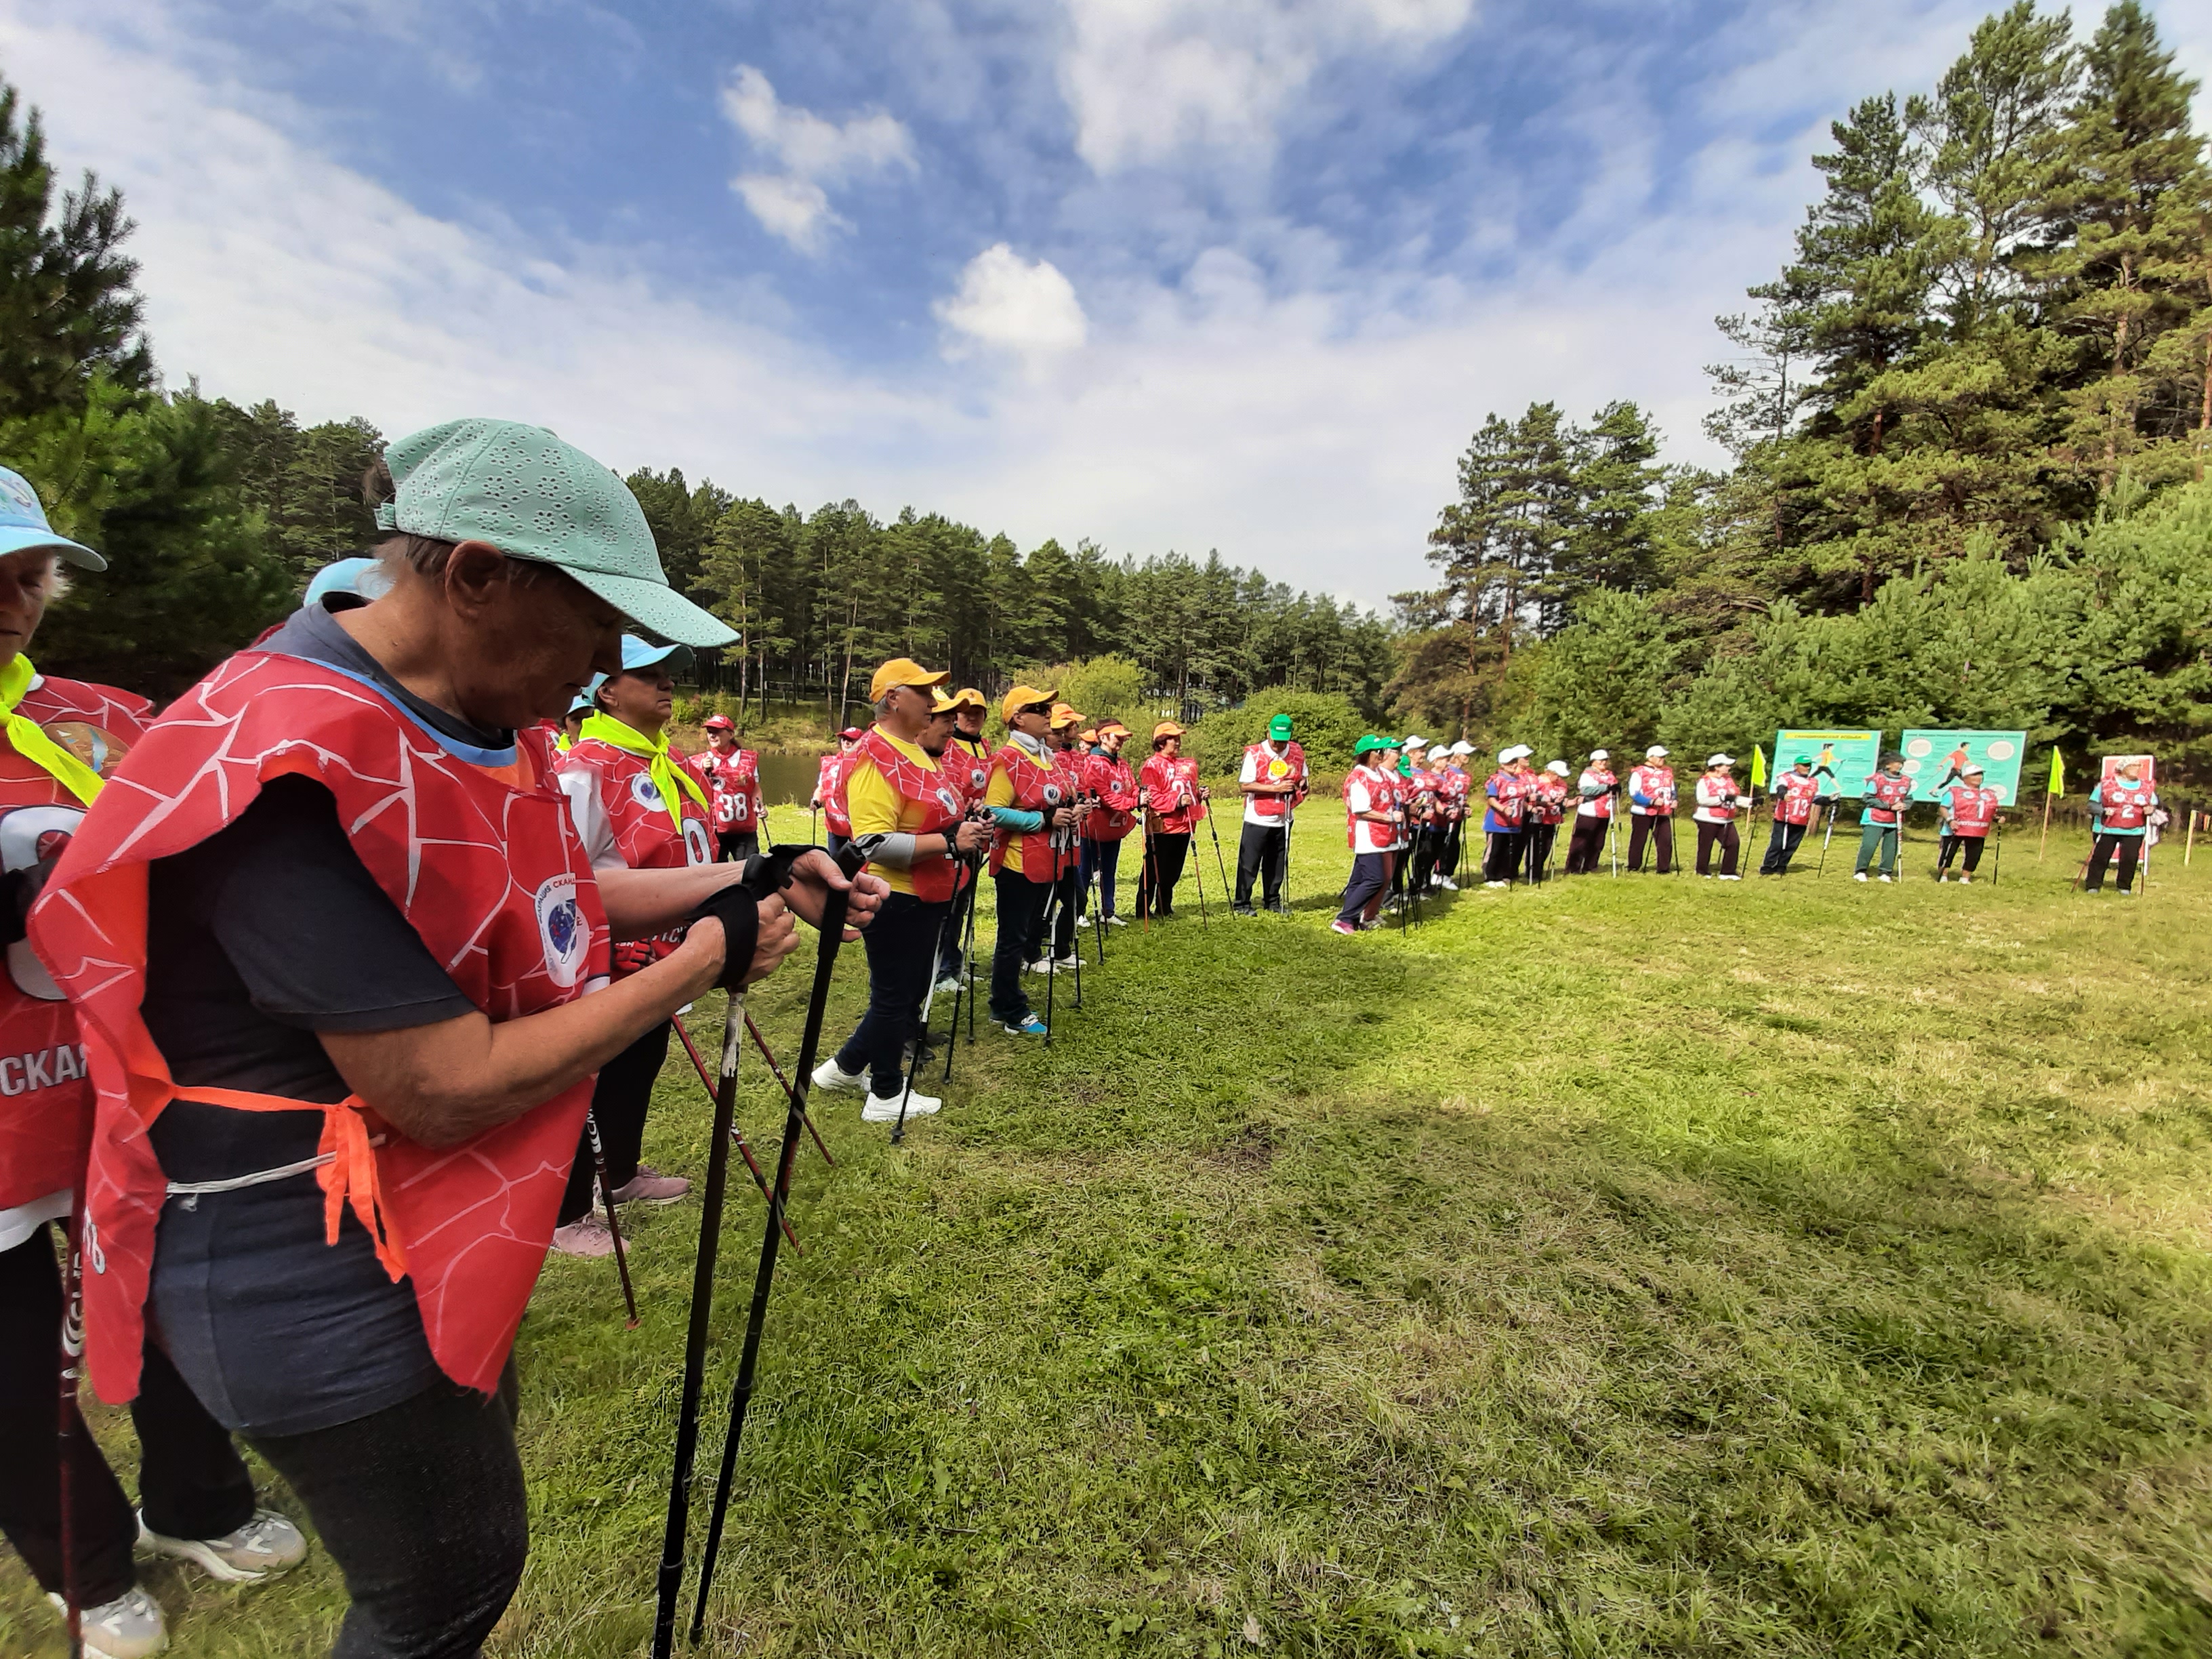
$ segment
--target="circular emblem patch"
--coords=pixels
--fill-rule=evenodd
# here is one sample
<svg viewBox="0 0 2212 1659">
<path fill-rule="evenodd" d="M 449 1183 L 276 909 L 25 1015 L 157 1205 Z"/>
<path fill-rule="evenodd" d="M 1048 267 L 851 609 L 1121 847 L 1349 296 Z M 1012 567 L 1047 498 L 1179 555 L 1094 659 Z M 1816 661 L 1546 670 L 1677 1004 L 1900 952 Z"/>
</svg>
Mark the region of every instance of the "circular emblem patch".
<svg viewBox="0 0 2212 1659">
<path fill-rule="evenodd" d="M 104 780 L 111 775 L 130 748 L 127 744 L 105 729 L 84 721 L 68 720 L 54 722 L 42 728 L 49 738 L 72 755 Z"/>
<path fill-rule="evenodd" d="M 1042 798 L 1048 806 L 1057 807 L 1063 802 L 1063 793 L 1060 786 L 1055 782 L 1048 782 L 1042 787 Z"/>
<path fill-rule="evenodd" d="M 590 941 L 590 929 L 581 914 L 574 874 L 564 872 L 541 883 L 535 896 L 535 907 L 548 975 L 556 985 L 565 988 L 576 985 L 585 965 Z"/>
<path fill-rule="evenodd" d="M 630 782 L 630 790 L 637 804 L 652 811 L 666 811 L 666 806 L 659 787 L 649 773 L 640 772 L 633 776 Z"/>
<path fill-rule="evenodd" d="M 25 871 L 44 861 L 59 857 L 84 817 L 83 810 L 73 806 L 44 805 L 17 808 L 0 814 L 0 871 Z M 9 977 L 22 994 L 42 1001 L 61 1000 L 63 994 L 26 940 L 17 940 L 6 949 Z"/>
</svg>

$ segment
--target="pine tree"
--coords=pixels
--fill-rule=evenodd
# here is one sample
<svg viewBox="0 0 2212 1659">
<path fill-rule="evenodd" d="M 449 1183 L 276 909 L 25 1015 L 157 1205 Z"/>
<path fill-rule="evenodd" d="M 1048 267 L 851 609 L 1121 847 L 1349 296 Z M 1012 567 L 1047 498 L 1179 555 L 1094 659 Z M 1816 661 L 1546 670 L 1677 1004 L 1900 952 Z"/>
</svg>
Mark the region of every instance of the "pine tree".
<svg viewBox="0 0 2212 1659">
<path fill-rule="evenodd" d="M 2191 271 L 2197 237 L 2192 212 L 2204 196 L 2203 142 L 2191 128 L 2191 103 L 2197 83 L 2179 73 L 2138 0 L 2124 0 L 2111 9 L 2083 56 L 2087 74 L 2082 96 L 2073 108 L 2044 210 L 2051 246 L 2035 263 L 2048 293 L 2052 325 L 2077 348 L 2069 382 L 2074 452 L 2106 495 L 2142 444 L 2177 434 L 2145 418 L 2142 368 L 2161 335 L 2191 320 L 2191 280 L 2172 281 L 2174 273 Z M 2168 205 L 2179 193 L 2184 212 Z"/>
<path fill-rule="evenodd" d="M 141 331 L 141 302 L 132 286 L 137 266 L 118 250 L 132 228 L 117 191 L 102 189 L 88 171 L 76 191 L 63 193 L 57 210 L 40 118 L 35 109 L 22 115 L 16 90 L 0 80 L 0 423 L 83 409 L 97 379 L 130 391 L 143 390 L 153 381 L 152 356 Z"/>
<path fill-rule="evenodd" d="M 1510 657 L 1516 629 L 1543 630 L 1544 617 L 1530 609 L 1545 599 L 1545 583 L 1572 528 L 1576 495 L 1570 430 L 1556 404 L 1533 404 L 1515 423 L 1492 414 L 1475 434 L 1459 464 L 1459 499 L 1443 510 L 1431 537 L 1430 559 L 1443 567 L 1449 611 L 1483 629 L 1494 630 L 1503 654 Z"/>
</svg>

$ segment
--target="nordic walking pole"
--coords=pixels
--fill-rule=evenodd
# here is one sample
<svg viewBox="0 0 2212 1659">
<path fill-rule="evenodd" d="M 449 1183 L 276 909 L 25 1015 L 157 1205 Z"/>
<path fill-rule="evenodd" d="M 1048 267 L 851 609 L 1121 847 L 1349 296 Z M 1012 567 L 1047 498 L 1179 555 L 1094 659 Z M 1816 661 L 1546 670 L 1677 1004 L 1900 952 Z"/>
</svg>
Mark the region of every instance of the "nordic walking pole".
<svg viewBox="0 0 2212 1659">
<path fill-rule="evenodd" d="M 1053 1041 L 1052 1027 L 1054 1024 L 1054 996 L 1057 972 L 1051 955 L 1054 903 L 1058 895 L 1057 866 L 1057 852 L 1054 848 L 1054 878 L 1046 897 L 1042 924 L 1044 934 L 1044 942 L 1048 1006 L 1046 1019 L 1045 1045 L 1048 1048 Z"/>
<path fill-rule="evenodd" d="M 1191 868 L 1196 878 L 1201 908 L 1201 927 L 1203 932 L 1208 925 L 1208 910 L 1203 882 L 1202 859 L 1191 861 Z M 1194 844 L 1194 824 L 1188 833 L 1189 841 Z"/>
<path fill-rule="evenodd" d="M 743 996 L 733 989 L 729 997 L 697 1248 L 670 1492 L 656 1589 L 656 1608 L 652 1647 L 653 1659 L 670 1659 L 684 1561 L 684 1545 L 716 1261 L 720 1231 L 731 1127 L 734 1125 L 738 1056 L 742 1050 Z M 771 1240 L 780 1237 L 772 1203 L 769 1234 Z"/>
<path fill-rule="evenodd" d="M 729 1133 L 769 1207 L 782 1219 L 780 1202 L 772 1193 L 742 1127 L 732 1120 Z M 687 1030 L 678 1019 L 673 1022 L 683 1046 L 690 1057 L 712 1101 L 718 1091 Z M 784 1232 L 796 1251 L 804 1254 L 787 1220 L 783 1219 Z M 594 1127 L 593 1138 L 596 1153 L 597 1133 Z"/>
<path fill-rule="evenodd" d="M 933 946 L 931 981 L 926 992 L 920 1018 L 921 1030 L 915 1042 L 915 1051 L 907 1068 L 898 1114 L 890 1139 L 892 1145 L 902 1145 L 908 1106 L 926 1051 L 932 1007 L 936 988 L 935 963 L 941 959 L 947 930 L 957 914 L 958 879 L 963 869 L 957 864 L 954 902 L 948 908 Z M 953 1029 L 957 1038 L 957 1017 L 956 1012 Z"/>
<path fill-rule="evenodd" d="M 781 1235 L 774 1215 L 765 1228 L 710 1519 L 690 1632 L 695 1644 L 702 1637 L 706 1609 L 727 1512 L 738 1449 L 755 1382 L 758 1355 Z M 779 1151 L 775 1189 L 779 1200 L 787 1194 L 800 1132 L 803 1104 L 817 1054 L 830 982 L 845 925 L 850 889 L 831 889 L 825 892 L 816 969 L 796 1071 L 798 1088 L 789 1107 Z M 662 1567 L 664 1597 L 656 1616 L 654 1659 L 668 1659 L 664 1638 L 672 1638 L 675 1592 L 680 1587 L 682 1535 L 678 1524 L 673 1566 L 665 1552 Z M 838 863 L 849 881 L 867 862 L 876 838 L 865 837 L 848 842 Z M 735 1079 L 734 1042 L 726 1043 L 723 1088 L 733 1108 Z M 696 1407 L 687 1355 L 687 1401 L 691 1402 L 695 1440 Z M 711 1294 L 712 1261 L 708 1258 L 705 1288 Z M 688 1487 L 688 1458 L 679 1464 L 679 1472 Z M 695 1312 L 706 1302 L 695 1285 Z M 678 1519 L 672 1494 L 672 1522 Z M 697 1334 L 703 1350 L 703 1323 Z"/>
<path fill-rule="evenodd" d="M 1841 796 L 1830 797 L 1826 804 L 1827 808 L 1827 820 L 1821 844 L 1821 854 L 1816 868 L 1816 880 L 1824 873 L 1826 858 L 1827 854 L 1834 825 L 1835 807 Z"/>
<path fill-rule="evenodd" d="M 945 1066 L 941 1082 L 949 1084 L 955 1050 L 958 1041 L 963 997 L 969 1018 L 969 1038 L 972 1047 L 974 1040 L 974 1012 L 975 997 L 972 988 L 974 933 L 983 854 L 977 853 L 970 873 L 969 896 L 963 927 L 961 967 L 956 987 L 954 1008 L 949 1032 Z"/>
<path fill-rule="evenodd" d="M 61 1553 L 60 1571 L 69 1659 L 82 1659 L 82 1607 L 77 1589 L 76 1563 L 76 1519 L 72 1477 L 85 1435 L 80 1433 L 81 1418 L 77 1407 L 80 1369 L 84 1352 L 81 1242 L 84 1230 L 84 1202 L 81 1181 L 65 1224 L 61 1280 L 63 1317 L 58 1335 L 58 1536 Z"/>
<path fill-rule="evenodd" d="M 1214 814 L 1208 809 L 1205 815 L 1217 861 L 1217 871 L 1220 877 L 1221 889 L 1226 897 L 1234 891 L 1225 873 L 1225 864 L 1214 820 Z"/>
<path fill-rule="evenodd" d="M 745 1030 L 787 1098 L 794 1098 L 794 1091 L 750 1015 L 747 1013 L 744 1018 Z M 836 1161 L 823 1140 L 810 1115 L 805 1115 L 802 1106 L 802 1115 L 808 1132 L 826 1164 L 832 1168 L 836 1167 Z"/>
<path fill-rule="evenodd" d="M 593 1158 L 596 1179 L 613 1243 L 615 1259 L 627 1313 L 627 1329 L 635 1329 L 639 1322 L 636 1303 L 626 1258 L 626 1250 L 607 1174 L 607 1166 L 600 1133 L 593 1114 L 587 1109 L 585 1122 Z"/>
</svg>

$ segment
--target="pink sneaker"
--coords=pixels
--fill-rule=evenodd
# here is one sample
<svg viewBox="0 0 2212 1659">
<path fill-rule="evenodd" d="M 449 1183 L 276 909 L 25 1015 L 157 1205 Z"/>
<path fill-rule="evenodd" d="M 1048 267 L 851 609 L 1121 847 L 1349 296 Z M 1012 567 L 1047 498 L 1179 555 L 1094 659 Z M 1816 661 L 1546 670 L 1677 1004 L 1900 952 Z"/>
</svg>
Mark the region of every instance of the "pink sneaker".
<svg viewBox="0 0 2212 1659">
<path fill-rule="evenodd" d="M 650 1167 L 641 1164 L 634 1178 L 614 1191 L 612 1197 L 617 1205 L 635 1202 L 665 1204 L 678 1200 L 689 1192 L 690 1183 L 687 1179 L 663 1176 Z"/>
<path fill-rule="evenodd" d="M 590 1258 L 604 1257 L 613 1254 L 614 1243 L 611 1232 L 597 1213 L 593 1212 L 554 1231 L 551 1241 L 551 1249 L 570 1255 Z"/>
</svg>

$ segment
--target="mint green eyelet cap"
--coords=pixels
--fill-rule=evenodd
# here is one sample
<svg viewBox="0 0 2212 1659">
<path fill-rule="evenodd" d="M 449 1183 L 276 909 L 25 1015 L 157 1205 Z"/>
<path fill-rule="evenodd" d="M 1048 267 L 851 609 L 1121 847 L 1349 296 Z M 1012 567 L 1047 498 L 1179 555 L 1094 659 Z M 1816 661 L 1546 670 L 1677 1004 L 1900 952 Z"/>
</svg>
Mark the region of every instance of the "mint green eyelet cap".
<svg viewBox="0 0 2212 1659">
<path fill-rule="evenodd" d="M 507 421 L 467 417 L 427 428 L 390 443 L 384 457 L 396 484 L 396 499 L 377 508 L 379 527 L 443 541 L 483 540 L 511 556 L 556 565 L 645 629 L 672 641 L 699 647 L 731 644 L 738 634 L 669 586 L 642 509 L 619 476 L 544 428 Z"/>
</svg>

